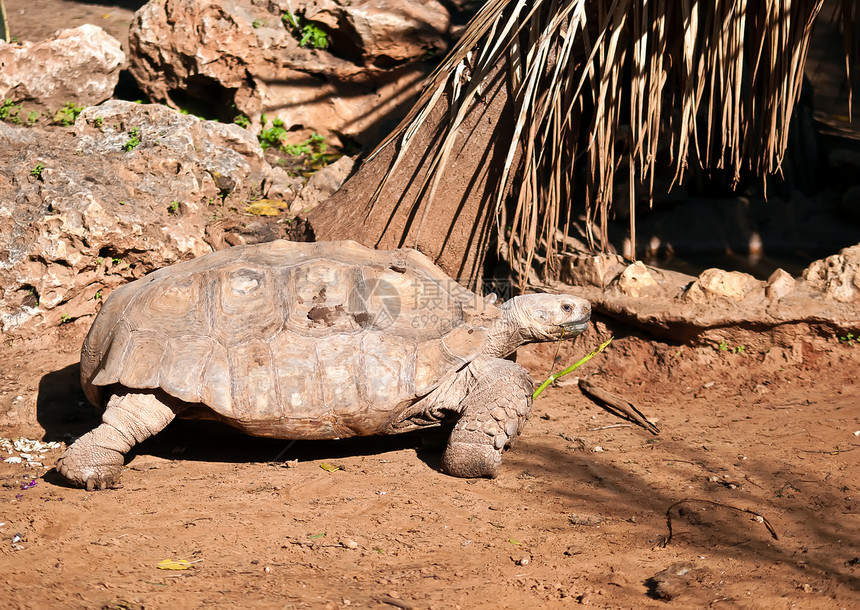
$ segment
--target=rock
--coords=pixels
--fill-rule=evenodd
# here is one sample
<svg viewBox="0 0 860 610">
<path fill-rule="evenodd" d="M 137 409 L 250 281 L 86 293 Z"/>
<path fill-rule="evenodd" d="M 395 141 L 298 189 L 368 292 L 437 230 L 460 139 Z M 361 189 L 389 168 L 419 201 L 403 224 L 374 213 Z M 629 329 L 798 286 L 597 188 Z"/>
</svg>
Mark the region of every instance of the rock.
<svg viewBox="0 0 860 610">
<path fill-rule="evenodd" d="M 262 114 L 282 119 L 289 129 L 307 128 L 332 138 L 344 134 L 364 143 L 376 141 L 392 127 L 390 115 L 402 114 L 431 67 L 418 61 L 429 51 L 422 42 L 407 42 L 428 9 L 412 1 L 410 11 L 395 17 L 372 2 L 320 2 L 320 10 L 309 0 L 258 2 L 251 0 L 177 0 L 167 3 L 150 1 L 137 12 L 129 34 L 131 73 L 148 96 L 176 108 L 199 108 L 216 113 L 221 120 L 232 121 L 237 114 L 247 115 L 259 127 Z M 326 32 L 327 49 L 316 49 L 300 46 L 301 33 L 284 17 L 288 11 L 301 18 L 314 10 L 344 28 Z M 364 63 L 365 59 L 379 64 L 388 52 L 401 56 L 395 69 L 385 70 Z M 384 47 L 367 47 L 364 38 L 377 32 L 385 32 Z M 429 25 L 442 23 L 438 14 Z M 398 39 L 397 53 L 389 42 Z M 354 32 L 363 32 L 350 37 L 348 23 Z"/>
<path fill-rule="evenodd" d="M 693 282 L 684 295 L 684 299 L 689 302 L 702 304 L 712 302 L 715 298 L 733 301 L 742 301 L 747 295 L 759 285 L 759 281 L 749 274 L 738 272 L 731 272 L 718 269 L 707 269 Z"/>
<path fill-rule="evenodd" d="M 329 0 L 312 4 L 305 10 L 305 18 L 325 25 L 339 37 L 345 37 L 356 47 L 365 65 L 372 65 L 384 68 L 400 63 L 443 52 L 447 47 L 446 33 L 450 27 L 450 15 L 443 5 L 435 0 L 419 1 L 411 0 L 358 0 L 352 2 Z"/>
<path fill-rule="evenodd" d="M 10 99 L 14 102 L 30 102 L 44 109 L 55 110 L 69 102 L 85 106 L 99 103 L 111 97 L 118 82 L 120 69 L 126 61 L 120 42 L 95 25 L 86 24 L 81 26 L 56 32 L 52 38 L 39 42 L 8 43 L 0 39 L 0 99 Z"/>
<path fill-rule="evenodd" d="M 667 568 L 656 574 L 645 583 L 649 586 L 651 596 L 658 599 L 671 600 L 688 591 L 703 580 L 706 575 L 705 570 L 687 562 L 679 562 L 671 565 Z"/>
<path fill-rule="evenodd" d="M 289 210 L 292 215 L 305 214 L 327 199 L 337 191 L 351 174 L 356 165 L 356 161 L 354 157 L 343 156 L 338 160 L 313 174 L 299 194 L 290 205 Z"/>
<path fill-rule="evenodd" d="M 72 130 L 53 129 L 48 133 L 35 128 L 12 127 L 0 122 L 0 165 L 5 169 L 0 179 L 0 324 L 4 332 L 26 335 L 42 325 L 53 325 L 95 312 L 110 290 L 157 267 L 211 251 L 205 239 L 205 225 L 223 205 L 241 204 L 266 183 L 271 171 L 253 134 L 237 126 L 205 121 L 160 106 L 111 101 L 83 110 Z"/>
<path fill-rule="evenodd" d="M 621 290 L 623 267 L 609 271 L 599 263 L 608 259 L 581 254 L 561 257 L 562 271 L 566 283 L 550 283 L 551 288 L 558 292 L 570 292 L 591 302 L 594 312 L 631 325 L 662 339 L 695 345 L 718 345 L 724 342 L 732 346 L 744 346 L 745 353 L 767 354 L 773 347 L 772 359 L 783 353 L 790 362 L 803 362 L 803 342 L 814 336 L 823 349 L 832 338 L 856 332 L 860 307 L 860 245 L 842 250 L 839 254 L 811 264 L 799 279 L 782 270 L 773 273 L 765 283 L 746 274 L 715 269 L 706 270 L 698 278 L 678 272 L 651 267 L 645 269 L 658 286 L 646 288 L 638 298 L 630 296 L 636 291 L 631 285 Z M 616 274 L 616 280 L 606 285 L 600 285 L 611 274 Z M 636 266 L 630 266 L 627 273 L 635 277 Z"/>
<path fill-rule="evenodd" d="M 625 261 L 621 256 L 612 254 L 601 254 L 595 255 L 578 253 L 571 255 L 564 255 L 561 260 L 561 280 L 572 286 L 592 286 L 604 288 L 625 269 Z"/>
<path fill-rule="evenodd" d="M 633 298 L 639 298 L 645 291 L 652 294 L 659 290 L 659 286 L 643 262 L 638 261 L 626 267 L 622 273 L 618 276 L 617 283 L 618 289 L 624 294 Z"/>
<path fill-rule="evenodd" d="M 825 298 L 845 303 L 857 301 L 860 296 L 860 245 L 842 249 L 838 254 L 814 262 L 803 271 L 802 277 L 811 286 L 822 293 Z"/>
<path fill-rule="evenodd" d="M 782 269 L 777 269 L 771 275 L 767 281 L 765 292 L 767 298 L 774 301 L 777 301 L 793 291 L 796 286 L 796 281 L 790 274 Z"/>
</svg>

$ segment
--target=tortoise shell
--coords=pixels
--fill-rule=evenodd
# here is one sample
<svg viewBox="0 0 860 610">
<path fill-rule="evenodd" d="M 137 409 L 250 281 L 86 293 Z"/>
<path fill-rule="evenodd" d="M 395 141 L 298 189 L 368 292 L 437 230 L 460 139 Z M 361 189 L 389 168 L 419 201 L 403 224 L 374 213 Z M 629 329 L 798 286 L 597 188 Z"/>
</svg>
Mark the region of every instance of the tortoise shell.
<svg viewBox="0 0 860 610">
<path fill-rule="evenodd" d="M 443 380 L 465 366 L 484 350 L 489 328 L 501 312 L 448 277 L 425 256 L 414 250 L 376 251 L 354 242 L 303 243 L 276 241 L 263 244 L 234 247 L 159 270 L 117 289 L 102 307 L 84 343 L 81 360 L 82 385 L 92 403 L 103 406 L 105 388 L 160 389 L 183 402 L 208 407 L 215 416 L 255 435 L 294 438 L 331 438 L 379 432 L 405 407 L 433 391 Z"/>
</svg>

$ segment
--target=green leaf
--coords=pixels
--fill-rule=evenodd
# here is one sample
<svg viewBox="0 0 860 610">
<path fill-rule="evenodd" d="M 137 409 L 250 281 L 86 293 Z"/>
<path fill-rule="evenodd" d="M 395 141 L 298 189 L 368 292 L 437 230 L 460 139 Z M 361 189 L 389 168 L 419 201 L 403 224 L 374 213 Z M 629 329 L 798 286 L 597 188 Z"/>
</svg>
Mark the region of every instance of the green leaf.
<svg viewBox="0 0 860 610">
<path fill-rule="evenodd" d="M 591 352 L 574 364 L 561 372 L 550 375 L 533 393 L 533 400 L 535 400 L 551 383 L 575 370 L 590 360 L 596 355 L 604 350 L 612 341 L 614 337 L 611 337 L 597 348 Z"/>
</svg>

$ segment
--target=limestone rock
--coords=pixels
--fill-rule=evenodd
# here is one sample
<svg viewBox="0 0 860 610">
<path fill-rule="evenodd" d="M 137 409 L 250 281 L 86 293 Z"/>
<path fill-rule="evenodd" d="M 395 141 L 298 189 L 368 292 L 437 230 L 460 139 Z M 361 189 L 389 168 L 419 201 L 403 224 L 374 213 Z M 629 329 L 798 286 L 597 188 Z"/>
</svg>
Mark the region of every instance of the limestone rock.
<svg viewBox="0 0 860 610">
<path fill-rule="evenodd" d="M 860 297 L 860 244 L 842 250 L 837 254 L 812 263 L 803 273 L 803 278 L 809 285 L 822 292 L 825 298 L 845 303 L 857 301 Z"/>
<path fill-rule="evenodd" d="M 599 254 L 595 255 L 585 254 L 574 254 L 561 257 L 561 280 L 572 286 L 593 286 L 604 288 L 608 286 L 626 267 L 625 261 L 621 256 L 612 254 Z"/>
<path fill-rule="evenodd" d="M 356 165 L 356 160 L 352 157 L 344 156 L 333 163 L 314 173 L 288 208 L 291 214 L 305 214 L 327 199 L 337 191 L 351 174 Z"/>
<path fill-rule="evenodd" d="M 738 272 L 731 272 L 718 269 L 707 269 L 692 283 L 684 295 L 684 299 L 689 302 L 702 304 L 711 302 L 716 298 L 726 299 L 734 302 L 742 301 L 747 295 L 759 285 L 759 281 L 749 274 Z"/>
<path fill-rule="evenodd" d="M 657 282 L 653 277 L 643 262 L 637 261 L 626 267 L 617 280 L 617 288 L 624 294 L 633 298 L 638 298 L 647 292 L 652 295 L 659 291 L 659 286 Z"/>
<path fill-rule="evenodd" d="M 767 282 L 765 292 L 768 299 L 776 301 L 791 293 L 795 288 L 797 282 L 789 273 L 782 269 L 777 269 L 772 273 Z"/>
<path fill-rule="evenodd" d="M 205 240 L 205 226 L 222 200 L 243 202 L 267 182 L 270 170 L 253 135 L 237 126 L 199 120 L 162 106 L 113 101 L 83 110 L 73 129 L 45 131 L 0 124 L 0 303 L 0 324 L 4 332 L 25 335 L 45 324 L 53 325 L 95 312 L 110 290 L 157 267 L 211 251 Z"/>
<path fill-rule="evenodd" d="M 430 54 L 439 54 L 448 47 L 444 34 L 450 27 L 450 16 L 444 6 L 435 0 L 420 1 L 410 0 L 358 0 L 351 2 L 340 0 L 329 0 L 310 5 L 305 12 L 305 18 L 325 24 L 340 37 L 345 37 L 355 45 L 365 64 L 386 67 L 401 62 L 418 59 Z"/>
<path fill-rule="evenodd" d="M 334 24 L 348 24 L 347 10 L 354 12 L 352 32 L 360 21 L 362 34 L 349 37 L 348 28 L 327 32 L 327 49 L 315 49 L 300 45 L 301 32 L 282 17 L 288 12 L 299 16 L 312 13 L 317 3 L 307 0 L 256 2 L 252 0 L 173 0 L 169 3 L 150 1 L 137 12 L 130 30 L 130 71 L 144 91 L 154 100 L 163 101 L 174 108 L 215 107 L 220 119 L 229 122 L 239 113 L 249 116 L 258 127 L 262 114 L 282 119 L 290 129 L 303 127 L 327 135 L 344 134 L 365 143 L 377 139 L 391 127 L 392 118 L 417 92 L 420 82 L 430 69 L 428 63 L 414 63 L 428 53 L 419 41 L 407 54 L 407 43 L 420 17 L 402 18 L 384 31 L 376 23 L 394 18 L 374 3 L 320 2 Z M 402 41 L 396 52 L 387 46 L 370 48 L 362 37 L 385 31 L 386 39 Z M 363 61 L 382 58 L 387 52 L 402 56 L 396 69 L 384 71 Z M 435 18 L 429 27 L 442 22 Z"/>
<path fill-rule="evenodd" d="M 119 79 L 119 72 L 126 59 L 119 42 L 98 26 L 87 24 L 75 28 L 57 31 L 52 38 L 39 42 L 8 43 L 0 39 L 0 98 L 19 102 L 26 101 L 51 110 L 56 110 L 68 102 L 84 105 L 97 104 L 111 97 Z"/>
</svg>

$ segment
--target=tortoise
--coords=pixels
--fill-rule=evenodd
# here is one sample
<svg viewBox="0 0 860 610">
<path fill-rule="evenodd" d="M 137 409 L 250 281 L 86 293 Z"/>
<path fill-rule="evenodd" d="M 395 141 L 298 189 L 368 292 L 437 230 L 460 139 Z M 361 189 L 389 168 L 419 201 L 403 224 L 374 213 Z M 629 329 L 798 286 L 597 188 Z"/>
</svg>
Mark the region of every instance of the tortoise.
<svg viewBox="0 0 860 610">
<path fill-rule="evenodd" d="M 497 306 L 494 296 L 483 298 L 459 285 L 416 249 L 372 250 L 352 241 L 308 243 L 277 241 L 222 250 L 157 270 L 116 290 L 105 302 L 83 343 L 80 369 L 83 389 L 91 402 L 105 409 L 101 425 L 76 440 L 58 460 L 57 470 L 76 486 L 103 489 L 116 483 L 129 448 L 164 429 L 176 417 L 219 419 L 253 436 L 293 439 L 337 439 L 352 436 L 394 434 L 456 420 L 442 459 L 442 470 L 459 477 L 496 477 L 503 452 L 522 429 L 531 409 L 533 384 L 526 369 L 506 357 L 525 343 L 571 337 L 585 331 L 590 315 L 589 302 L 571 295 L 532 294 L 517 296 Z"/>
</svg>

